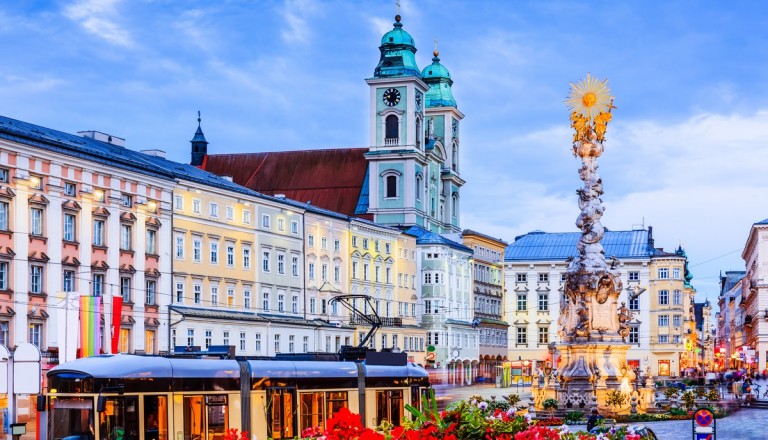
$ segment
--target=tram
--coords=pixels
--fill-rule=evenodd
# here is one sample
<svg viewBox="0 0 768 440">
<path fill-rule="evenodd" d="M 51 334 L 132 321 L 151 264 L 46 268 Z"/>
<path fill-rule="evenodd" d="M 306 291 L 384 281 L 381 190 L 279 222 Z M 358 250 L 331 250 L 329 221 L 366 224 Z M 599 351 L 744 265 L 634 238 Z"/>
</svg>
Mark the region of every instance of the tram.
<svg viewBox="0 0 768 440">
<path fill-rule="evenodd" d="M 235 358 L 228 356 L 210 356 L 210 350 L 206 353 L 178 356 L 104 355 L 80 359 L 57 366 L 48 372 L 48 392 L 43 403 L 48 411 L 48 440 L 223 440 L 228 429 L 235 428 L 249 433 L 250 438 L 282 440 L 300 437 L 303 430 L 309 427 L 324 426 L 325 421 L 339 409 L 345 407 L 361 415 L 364 425 L 374 427 L 386 420 L 398 426 L 405 415 L 405 402 L 419 407 L 422 392 L 429 387 L 428 374 L 421 366 L 406 362 L 406 353 L 367 352 L 364 360 L 350 361 L 336 354 L 307 354 L 278 356 L 274 358 Z"/>
</svg>

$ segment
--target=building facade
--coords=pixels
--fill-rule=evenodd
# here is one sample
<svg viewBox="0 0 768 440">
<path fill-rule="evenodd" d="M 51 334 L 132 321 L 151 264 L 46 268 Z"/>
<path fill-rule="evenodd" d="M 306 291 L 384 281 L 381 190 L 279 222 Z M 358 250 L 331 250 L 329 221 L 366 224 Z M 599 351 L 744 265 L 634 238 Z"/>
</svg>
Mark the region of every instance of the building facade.
<svg viewBox="0 0 768 440">
<path fill-rule="evenodd" d="M 472 289 L 474 308 L 474 318 L 478 318 L 479 356 L 480 361 L 478 377 L 483 381 L 496 382 L 496 378 L 502 370 L 504 362 L 508 361 L 508 334 L 509 324 L 503 320 L 504 294 L 504 253 L 507 243 L 503 241 L 472 230 L 464 230 L 461 235 L 462 243 L 473 250 L 473 272 Z"/>
<path fill-rule="evenodd" d="M 752 371 L 762 371 L 768 368 L 768 280 L 768 238 L 768 219 L 752 224 L 742 256 L 745 262 L 746 273 L 742 293 L 744 320 L 745 343 L 741 347 L 741 356 L 745 362 L 745 366 Z"/>
<path fill-rule="evenodd" d="M 740 330 L 743 326 L 743 307 L 740 307 L 742 287 L 746 271 L 727 271 L 720 276 L 720 291 L 718 302 L 716 349 L 715 359 L 717 368 L 722 371 L 731 368 L 736 368 L 741 361 L 737 348 L 743 346 L 745 342 L 744 333 Z M 737 321 L 742 323 L 737 325 Z"/>
</svg>

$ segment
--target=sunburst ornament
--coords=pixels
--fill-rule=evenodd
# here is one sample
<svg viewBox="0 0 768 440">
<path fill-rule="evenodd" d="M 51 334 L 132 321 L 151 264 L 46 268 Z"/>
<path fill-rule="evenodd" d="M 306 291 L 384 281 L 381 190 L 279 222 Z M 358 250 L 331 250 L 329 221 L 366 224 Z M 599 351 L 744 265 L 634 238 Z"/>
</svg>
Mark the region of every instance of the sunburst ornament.
<svg viewBox="0 0 768 440">
<path fill-rule="evenodd" d="M 571 110 L 576 113 L 586 117 L 588 122 L 593 121 L 595 116 L 601 113 L 607 113 L 611 111 L 613 98 L 607 84 L 607 79 L 601 81 L 587 74 L 587 77 L 575 84 L 571 83 L 571 89 L 566 103 Z"/>
</svg>

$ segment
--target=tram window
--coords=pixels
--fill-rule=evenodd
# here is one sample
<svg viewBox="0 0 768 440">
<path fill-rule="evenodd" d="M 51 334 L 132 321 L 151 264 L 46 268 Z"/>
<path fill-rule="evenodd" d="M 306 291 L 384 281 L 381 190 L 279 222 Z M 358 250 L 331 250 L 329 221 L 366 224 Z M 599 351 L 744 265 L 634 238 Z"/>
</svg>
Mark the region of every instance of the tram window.
<svg viewBox="0 0 768 440">
<path fill-rule="evenodd" d="M 218 440 L 223 439 L 228 427 L 228 418 L 226 413 L 227 403 L 227 396 L 223 395 L 209 395 L 207 396 L 184 396 L 184 440 Z"/>
<path fill-rule="evenodd" d="M 348 406 L 348 401 L 347 392 L 339 391 L 341 392 L 309 392 L 300 394 L 301 408 L 301 424 L 300 431 L 313 427 L 325 428 L 325 422 L 341 408 Z"/>
<path fill-rule="evenodd" d="M 422 389 L 421 389 L 417 386 L 412 386 L 411 389 L 411 402 L 410 404 L 415 408 L 421 409 L 421 395 Z"/>
<path fill-rule="evenodd" d="M 403 390 L 385 390 L 376 392 L 376 410 L 377 414 L 376 421 L 376 425 L 380 425 L 385 419 L 396 426 L 400 426 L 403 415 L 404 408 L 403 401 Z"/>
<path fill-rule="evenodd" d="M 101 439 L 114 440 L 136 440 L 139 438 L 138 415 L 138 400 L 136 396 L 127 396 L 125 397 L 107 397 L 105 404 L 104 411 L 99 413 L 99 430 Z"/>
<path fill-rule="evenodd" d="M 93 399 L 74 398 L 66 397 L 51 397 L 51 411 L 49 421 L 49 431 L 52 439 L 75 438 L 85 440 L 94 440 L 93 412 Z"/>
<path fill-rule="evenodd" d="M 268 390 L 269 410 L 268 416 L 269 430 L 268 435 L 272 440 L 285 439 L 293 439 L 295 435 L 294 430 L 295 425 L 294 402 L 294 389 L 276 388 Z"/>
<path fill-rule="evenodd" d="M 167 396 L 144 396 L 144 438 L 147 440 L 167 440 L 167 429 L 168 423 L 167 416 L 168 412 L 167 407 Z"/>
</svg>

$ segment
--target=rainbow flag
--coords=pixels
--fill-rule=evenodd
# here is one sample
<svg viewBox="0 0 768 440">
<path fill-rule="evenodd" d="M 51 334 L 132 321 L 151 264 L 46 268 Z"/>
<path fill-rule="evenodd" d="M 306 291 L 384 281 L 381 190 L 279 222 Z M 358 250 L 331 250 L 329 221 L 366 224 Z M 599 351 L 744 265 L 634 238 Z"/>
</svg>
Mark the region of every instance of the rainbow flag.
<svg viewBox="0 0 768 440">
<path fill-rule="evenodd" d="M 100 332 L 101 318 L 101 297 L 95 296 L 80 296 L 80 357 L 88 357 L 100 354 L 101 344 L 101 336 Z"/>
</svg>

